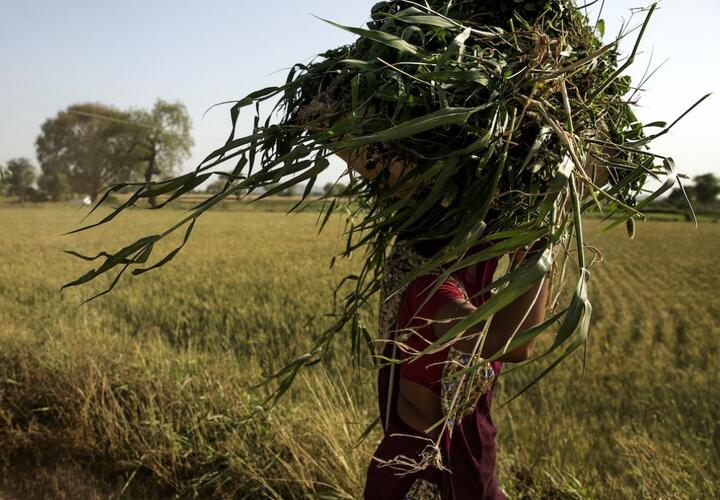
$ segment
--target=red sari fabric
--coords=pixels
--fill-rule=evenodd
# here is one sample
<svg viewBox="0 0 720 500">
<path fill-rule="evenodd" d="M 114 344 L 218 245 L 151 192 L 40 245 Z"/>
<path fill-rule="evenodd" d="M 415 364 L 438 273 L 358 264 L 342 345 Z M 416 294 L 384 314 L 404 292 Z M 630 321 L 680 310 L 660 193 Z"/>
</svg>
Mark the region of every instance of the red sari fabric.
<svg viewBox="0 0 720 500">
<path fill-rule="evenodd" d="M 482 395 L 471 413 L 455 423 L 452 433 L 444 432 L 440 442 L 440 450 L 445 471 L 432 466 L 417 472 L 400 475 L 398 469 L 381 465 L 383 461 L 390 461 L 401 455 L 419 462 L 422 454 L 428 445 L 427 436 L 411 428 L 402 421 L 396 411 L 399 380 L 396 372 L 391 388 L 390 364 L 379 369 L 378 383 L 379 407 L 385 433 L 369 465 L 364 495 L 366 499 L 378 499 L 395 500 L 404 499 L 415 482 L 421 479 L 433 484 L 442 500 L 490 499 L 495 500 L 506 498 L 499 487 L 495 473 L 495 440 L 496 430 L 491 418 L 492 390 Z M 468 296 L 476 307 L 488 299 L 489 294 L 475 295 L 490 283 L 498 261 L 491 260 L 481 264 L 476 280 L 465 271 L 460 271 L 443 283 L 428 297 L 436 276 L 425 276 L 417 279 L 405 290 L 397 317 L 397 327 L 401 329 L 409 327 L 415 331 L 405 343 L 415 349 L 422 350 L 436 338 L 428 321 L 434 318 L 440 308 L 451 301 Z M 421 384 L 440 394 L 443 363 L 447 356 L 447 349 L 437 353 L 423 356 L 410 363 L 400 364 L 400 376 Z M 392 357 L 392 345 L 386 343 L 384 356 Z M 499 373 L 502 364 L 496 362 L 491 365 L 495 374 Z"/>
</svg>

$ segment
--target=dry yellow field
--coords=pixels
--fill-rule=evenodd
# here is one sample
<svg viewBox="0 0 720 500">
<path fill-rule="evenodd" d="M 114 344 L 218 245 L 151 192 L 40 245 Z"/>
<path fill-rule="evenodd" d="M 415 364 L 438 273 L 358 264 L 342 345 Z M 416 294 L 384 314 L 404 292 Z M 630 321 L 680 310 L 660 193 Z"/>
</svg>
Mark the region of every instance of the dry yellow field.
<svg viewBox="0 0 720 500">
<path fill-rule="evenodd" d="M 358 497 L 377 433 L 354 449 L 355 440 L 375 415 L 373 372 L 348 366 L 349 342 L 339 338 L 327 364 L 309 372 L 274 412 L 247 418 L 264 392 L 247 388 L 265 372 L 303 351 L 325 320 L 307 320 L 330 310 L 334 282 L 358 263 L 341 261 L 332 271 L 327 264 L 341 245 L 341 220 L 335 220 L 316 238 L 315 215 L 222 211 L 204 216 L 189 243 L 169 267 L 120 284 L 112 294 L 79 308 L 80 301 L 101 286 L 59 292 L 60 285 L 87 270 L 87 264 L 60 252 L 68 248 L 92 253 L 107 247 L 115 248 L 176 221 L 180 211 L 132 211 L 114 224 L 73 237 L 59 236 L 79 223 L 79 214 L 69 207 L 48 205 L 22 208 L 0 207 L 0 465 L 0 497 L 100 497 L 122 493 L 130 497 L 211 496 L 249 498 Z M 591 285 L 594 320 L 587 347 L 587 363 L 583 374 L 581 352 L 514 403 L 500 407 L 538 369 L 533 367 L 500 378 L 495 419 L 499 430 L 501 483 L 513 498 L 703 498 L 720 494 L 720 315 L 719 224 L 639 223 L 637 240 L 629 242 L 623 230 L 590 238 L 603 251 L 605 262 L 594 267 Z"/>
</svg>

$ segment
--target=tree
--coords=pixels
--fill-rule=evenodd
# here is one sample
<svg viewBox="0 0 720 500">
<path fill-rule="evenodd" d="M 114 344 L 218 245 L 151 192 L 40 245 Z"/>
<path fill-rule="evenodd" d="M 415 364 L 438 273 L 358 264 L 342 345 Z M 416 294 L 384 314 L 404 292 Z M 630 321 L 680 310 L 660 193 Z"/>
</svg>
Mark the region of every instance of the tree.
<svg viewBox="0 0 720 500">
<path fill-rule="evenodd" d="M 49 200 L 54 201 L 59 201 L 67 197 L 72 192 L 72 188 L 67 173 L 60 171 L 52 171 L 51 169 L 47 172 L 42 172 L 37 181 L 39 190 L 46 195 Z"/>
<path fill-rule="evenodd" d="M 334 183 L 328 182 L 323 186 L 323 191 L 326 196 L 337 196 L 343 193 L 347 187 L 345 184 L 339 183 Z"/>
<path fill-rule="evenodd" d="M 26 158 L 18 158 L 8 161 L 6 169 L 6 175 L 4 175 L 3 182 L 4 191 L 10 196 L 17 196 L 20 203 L 24 202 L 26 198 L 33 190 L 32 186 L 36 179 L 36 172 L 35 168 L 30 160 Z"/>
<path fill-rule="evenodd" d="M 206 193 L 213 195 L 220 193 L 224 190 L 227 184 L 227 179 L 223 178 L 215 180 L 209 184 L 205 190 Z M 247 191 L 244 189 L 236 189 L 234 192 L 235 200 L 240 201 L 242 197 Z M 230 188 L 235 187 L 231 184 Z"/>
<path fill-rule="evenodd" d="M 682 191 L 678 188 L 674 188 L 670 193 L 667 198 L 667 202 L 672 205 L 676 207 L 685 205 L 685 198 Z M 692 200 L 692 186 L 685 186 L 684 188 L 688 198 Z"/>
<path fill-rule="evenodd" d="M 206 189 L 206 193 L 211 194 L 216 194 L 221 192 L 224 188 L 227 182 L 223 179 L 217 179 L 208 185 Z"/>
<path fill-rule="evenodd" d="M 294 186 L 290 186 L 277 194 L 278 196 L 287 197 L 291 197 L 296 195 L 296 187 Z"/>
<path fill-rule="evenodd" d="M 715 202 L 720 192 L 720 180 L 711 173 L 704 174 L 694 177 L 694 184 L 693 191 L 695 199 L 699 202 L 705 204 L 711 204 Z"/>
<path fill-rule="evenodd" d="M 184 106 L 180 103 L 170 103 L 158 99 L 151 110 L 133 110 L 126 112 L 100 104 L 84 104 L 71 106 L 43 124 L 41 133 L 36 142 L 36 149 L 43 173 L 41 186 L 52 199 L 60 199 L 67 190 L 90 195 L 94 199 L 101 189 L 113 183 L 142 180 L 150 183 L 155 177 L 171 174 L 178 162 L 188 156 L 193 143 L 190 133 L 190 119 Z M 151 206 L 157 205 L 155 199 L 150 198 Z"/>
<path fill-rule="evenodd" d="M 720 180 L 711 173 L 707 173 L 693 178 L 694 185 L 684 187 L 686 193 L 689 199 L 693 202 L 706 205 L 710 205 L 716 202 L 717 198 L 720 193 Z M 667 198 L 667 202 L 671 205 L 679 207 L 686 205 L 684 195 L 680 189 L 674 189 Z"/>
<path fill-rule="evenodd" d="M 146 182 L 151 182 L 155 176 L 169 175 L 177 167 L 178 163 L 189 156 L 194 142 L 190 134 L 191 120 L 184 105 L 178 102 L 172 103 L 158 99 L 151 110 L 133 110 L 129 114 L 133 127 L 130 140 L 131 154 L 142 170 L 142 176 Z M 156 199 L 152 197 L 148 201 L 154 208 L 157 204 Z"/>
<path fill-rule="evenodd" d="M 43 186 L 50 188 L 47 193 L 58 199 L 68 184 L 71 191 L 89 195 L 93 200 L 103 187 L 116 182 L 136 179 L 137 161 L 130 156 L 133 136 L 128 114 L 111 107 L 99 104 L 81 104 L 73 105 L 58 113 L 56 117 L 46 120 L 36 141 L 36 152 L 41 166 L 43 177 Z"/>
</svg>

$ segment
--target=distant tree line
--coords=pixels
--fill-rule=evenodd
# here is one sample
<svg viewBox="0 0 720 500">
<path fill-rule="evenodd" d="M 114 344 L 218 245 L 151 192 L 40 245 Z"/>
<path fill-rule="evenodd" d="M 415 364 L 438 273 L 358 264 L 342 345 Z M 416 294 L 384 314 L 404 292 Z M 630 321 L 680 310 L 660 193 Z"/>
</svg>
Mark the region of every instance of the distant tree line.
<svg viewBox="0 0 720 500">
<path fill-rule="evenodd" d="M 347 185 L 340 183 L 326 183 L 322 188 L 322 194 L 326 196 L 337 196 L 343 193 L 347 187 Z M 227 179 L 218 179 L 206 185 L 205 192 L 209 194 L 216 194 L 222 192 L 225 188 L 227 183 Z M 277 196 L 286 197 L 291 197 L 301 194 L 302 188 L 298 190 L 298 186 L 294 186 L 287 189 L 281 190 L 276 193 Z M 272 183 L 265 186 L 265 191 L 273 191 L 280 183 Z M 239 199 L 245 192 L 241 190 L 234 192 L 235 196 Z"/>
<path fill-rule="evenodd" d="M 151 109 L 132 109 L 123 111 L 111 106 L 89 103 L 72 105 L 44 122 L 35 143 L 39 169 L 27 158 L 15 158 L 0 166 L 0 193 L 17 198 L 19 202 L 32 201 L 58 201 L 79 195 L 95 198 L 104 187 L 119 182 L 149 182 L 169 176 L 181 162 L 189 156 L 193 143 L 190 118 L 184 104 L 158 99 Z M 710 172 L 693 178 L 693 184 L 684 188 L 688 198 L 701 210 L 719 211 L 720 179 Z M 676 188 L 662 203 L 671 209 L 682 209 L 685 203 L 682 191 Z M 340 183 L 328 183 L 322 188 L 325 196 L 338 196 L 348 187 Z M 209 193 L 220 192 L 226 183 L 225 179 L 218 179 L 207 187 Z M 276 193 L 281 196 L 292 196 L 296 194 L 291 189 Z M 156 199 L 148 199 L 151 205 L 156 206 Z M 265 190 L 272 190 L 276 185 L 268 185 Z"/>
<path fill-rule="evenodd" d="M 693 185 L 685 187 L 686 194 L 692 203 L 702 206 L 712 206 L 717 204 L 720 193 L 720 179 L 710 172 L 693 178 Z M 674 189 L 667 199 L 668 203 L 679 207 L 684 206 L 685 202 L 683 194 L 680 189 Z"/>
<path fill-rule="evenodd" d="M 189 156 L 193 143 L 190 133 L 191 121 L 184 105 L 180 103 L 157 100 L 151 109 L 132 109 L 125 111 L 101 104 L 79 104 L 71 106 L 45 121 L 35 143 L 39 170 L 26 157 L 9 160 L 3 171 L 0 187 L 6 195 L 18 197 L 18 201 L 58 201 L 79 195 L 95 198 L 104 187 L 120 182 L 152 181 L 171 174 L 181 161 Z M 150 204 L 154 206 L 157 200 L 149 199 Z"/>
<path fill-rule="evenodd" d="M 232 185 L 232 182 L 229 186 L 226 178 L 219 178 L 209 183 L 205 188 L 205 192 L 212 195 L 220 193 L 224 191 Z M 275 193 L 278 196 L 290 197 L 297 194 L 293 187 Z M 243 189 L 236 189 L 233 193 L 235 199 L 239 201 L 243 195 L 244 195 L 248 192 Z M 269 191 L 272 190 L 280 184 L 278 183 L 271 183 L 265 186 L 265 191 Z"/>
<path fill-rule="evenodd" d="M 347 189 L 347 185 L 337 182 L 335 183 L 326 183 L 323 188 L 323 194 L 327 196 L 337 196 L 343 193 Z"/>
</svg>

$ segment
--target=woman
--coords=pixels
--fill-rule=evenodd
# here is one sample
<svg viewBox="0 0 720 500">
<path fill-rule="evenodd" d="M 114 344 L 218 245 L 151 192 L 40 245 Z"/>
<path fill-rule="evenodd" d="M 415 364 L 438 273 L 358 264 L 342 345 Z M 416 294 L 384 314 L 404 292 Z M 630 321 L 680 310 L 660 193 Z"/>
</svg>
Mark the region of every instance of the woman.
<svg viewBox="0 0 720 500">
<path fill-rule="evenodd" d="M 437 274 L 418 278 L 388 301 L 383 299 L 381 313 L 381 330 L 387 340 L 383 353 L 386 358 L 407 360 L 399 365 L 389 364 L 381 368 L 378 379 L 379 400 L 384 436 L 369 466 L 365 491 L 365 499 L 504 499 L 495 475 L 495 429 L 491 417 L 492 386 L 503 362 L 519 362 L 528 359 L 533 345 L 528 344 L 507 353 L 465 381 L 458 391 L 458 382 L 440 380 L 467 364 L 475 349 L 482 326 L 465 332 L 459 341 L 441 351 L 408 360 L 408 352 L 419 352 L 446 333 L 460 320 L 489 298 L 489 293 L 481 293 L 492 281 L 498 259 L 492 259 L 456 272 L 437 286 Z M 501 351 L 512 336 L 543 321 L 548 292 L 546 279 L 494 315 L 478 357 L 488 358 Z M 401 241 L 396 245 L 388 264 L 383 284 L 383 295 L 396 288 L 402 278 L 437 250 L 413 246 Z M 516 265 L 524 256 L 516 254 L 513 259 Z M 537 243 L 530 253 L 543 247 Z M 444 425 L 434 426 L 445 418 Z"/>
<path fill-rule="evenodd" d="M 506 353 L 495 362 L 483 366 L 460 384 L 448 382 L 450 373 L 501 351 L 513 336 L 543 321 L 547 299 L 547 280 L 542 281 L 512 303 L 494 315 L 479 353 L 473 356 L 482 326 L 466 332 L 451 347 L 410 360 L 408 354 L 421 352 L 490 297 L 484 290 L 493 280 L 497 259 L 487 261 L 454 273 L 442 283 L 437 284 L 437 274 L 420 277 L 387 300 L 405 276 L 443 248 L 438 242 L 415 246 L 400 239 L 389 259 L 382 285 L 380 328 L 384 342 L 383 358 L 406 360 L 398 365 L 389 363 L 378 371 L 378 394 L 384 436 L 369 465 L 364 496 L 367 500 L 436 498 L 441 500 L 494 499 L 504 498 L 495 475 L 495 429 L 491 417 L 492 387 L 503 362 L 519 362 L 528 359 L 532 346 L 528 344 Z M 400 180 L 414 169 L 414 163 L 405 158 L 386 158 L 381 152 L 382 148 L 361 147 L 354 150 L 340 150 L 335 153 L 346 162 L 350 173 L 372 181 L 383 175 L 383 183 L 394 190 L 397 197 L 412 198 L 415 193 L 402 189 Z M 338 79 L 304 108 L 298 117 L 300 124 L 336 112 Z M 515 254 L 513 266 L 526 256 Z M 530 252 L 545 248 L 541 241 Z"/>
</svg>

